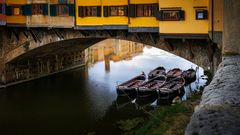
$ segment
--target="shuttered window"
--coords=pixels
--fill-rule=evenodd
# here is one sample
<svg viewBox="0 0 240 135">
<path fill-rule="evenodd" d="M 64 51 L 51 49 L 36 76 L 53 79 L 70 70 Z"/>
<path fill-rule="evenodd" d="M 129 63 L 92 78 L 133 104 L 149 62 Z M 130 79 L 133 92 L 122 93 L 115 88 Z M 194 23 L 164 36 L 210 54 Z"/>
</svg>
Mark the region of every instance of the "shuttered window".
<svg viewBox="0 0 240 135">
<path fill-rule="evenodd" d="M 69 16 L 69 6 L 65 4 L 60 4 L 62 5 L 57 5 L 56 8 L 58 17 L 59 16 Z"/>
<path fill-rule="evenodd" d="M 160 20 L 163 21 L 177 21 L 184 20 L 185 18 L 185 12 L 181 10 L 161 10 L 160 13 Z"/>
<path fill-rule="evenodd" d="M 152 17 L 153 15 L 153 4 L 148 4 L 146 5 L 137 5 L 136 8 L 137 17 Z"/>
<path fill-rule="evenodd" d="M 79 6 L 78 9 L 78 16 L 81 17 L 101 17 L 101 6 Z"/>
<path fill-rule="evenodd" d="M 109 16 L 125 16 L 126 12 L 125 14 L 126 10 L 125 12 L 125 7 L 123 6 L 110 6 L 109 9 Z"/>
<path fill-rule="evenodd" d="M 32 15 L 48 15 L 48 4 L 32 4 Z"/>
</svg>

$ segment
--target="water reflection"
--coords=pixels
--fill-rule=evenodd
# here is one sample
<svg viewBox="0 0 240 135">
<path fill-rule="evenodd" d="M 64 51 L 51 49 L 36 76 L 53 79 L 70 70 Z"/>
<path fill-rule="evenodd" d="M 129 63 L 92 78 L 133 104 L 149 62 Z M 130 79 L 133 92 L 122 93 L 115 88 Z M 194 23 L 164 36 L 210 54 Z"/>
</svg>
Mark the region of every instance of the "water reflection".
<svg viewBox="0 0 240 135">
<path fill-rule="evenodd" d="M 89 132 L 94 132 L 98 134 L 122 134 L 114 124 L 116 121 L 146 115 L 145 111 L 153 109 L 156 104 L 155 99 L 143 101 L 136 99 L 136 97 L 130 97 L 130 99 L 122 99 L 117 96 L 115 87 L 118 82 L 122 82 L 137 75 L 143 71 L 147 73 L 152 69 L 159 66 L 163 66 L 167 69 L 178 67 L 184 70 L 198 66 L 179 57 L 155 48 L 127 41 L 113 40 L 107 40 L 85 50 L 88 67 L 77 69 L 34 81 L 9 88 L 0 92 L 0 129 L 2 134 L 22 134 L 26 135 L 59 134 L 86 134 Z M 201 79 L 198 83 L 192 83 L 192 89 L 201 84 Z M 201 67 L 198 72 L 198 76 L 203 75 L 203 70 Z"/>
</svg>

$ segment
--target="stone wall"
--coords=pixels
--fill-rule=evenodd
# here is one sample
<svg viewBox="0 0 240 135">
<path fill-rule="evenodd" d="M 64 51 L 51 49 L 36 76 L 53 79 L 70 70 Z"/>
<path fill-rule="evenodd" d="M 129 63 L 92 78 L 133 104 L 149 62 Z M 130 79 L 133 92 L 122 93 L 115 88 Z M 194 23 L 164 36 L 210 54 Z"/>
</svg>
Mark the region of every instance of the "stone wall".
<svg viewBox="0 0 240 135">
<path fill-rule="evenodd" d="M 213 79 L 210 85 L 206 87 L 203 93 L 201 103 L 197 106 L 189 124 L 186 130 L 185 135 L 239 135 L 240 131 L 240 82 L 239 84 L 240 76 L 240 56 L 232 56 L 230 57 L 225 57 L 220 65 L 218 70 Z"/>
</svg>

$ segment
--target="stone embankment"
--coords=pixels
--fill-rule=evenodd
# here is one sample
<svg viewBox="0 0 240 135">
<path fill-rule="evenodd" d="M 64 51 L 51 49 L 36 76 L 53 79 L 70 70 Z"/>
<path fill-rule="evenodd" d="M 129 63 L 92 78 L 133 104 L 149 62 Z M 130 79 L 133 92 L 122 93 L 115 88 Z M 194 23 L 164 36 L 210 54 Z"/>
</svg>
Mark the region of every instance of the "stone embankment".
<svg viewBox="0 0 240 135">
<path fill-rule="evenodd" d="M 219 66 L 218 70 L 213 79 L 210 85 L 206 87 L 203 93 L 200 105 L 195 108 L 195 111 L 187 128 L 185 131 L 185 135 L 240 135 L 240 56 L 229 56 L 224 58 L 223 57 L 223 61 Z"/>
</svg>

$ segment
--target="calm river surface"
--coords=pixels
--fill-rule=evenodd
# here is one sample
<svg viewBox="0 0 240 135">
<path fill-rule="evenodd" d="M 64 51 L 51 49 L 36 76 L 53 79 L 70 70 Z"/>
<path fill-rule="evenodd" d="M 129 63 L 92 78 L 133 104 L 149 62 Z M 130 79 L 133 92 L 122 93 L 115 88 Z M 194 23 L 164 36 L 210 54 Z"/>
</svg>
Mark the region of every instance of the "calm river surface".
<svg viewBox="0 0 240 135">
<path fill-rule="evenodd" d="M 196 69 L 196 65 L 178 57 L 155 48 L 153 48 L 141 45 L 136 45 L 132 43 L 122 43 L 119 41 L 107 41 L 113 43 L 109 45 L 105 45 L 102 43 L 87 50 L 86 53 L 88 56 L 88 66 L 48 77 L 43 78 L 23 84 L 8 88 L 0 91 L 0 135 L 57 135 L 61 134 L 68 135 L 76 135 L 92 133 L 101 134 L 122 134 L 116 125 L 116 121 L 125 119 L 134 118 L 140 116 L 145 115 L 143 111 L 137 107 L 134 101 L 121 104 L 116 100 L 117 98 L 115 87 L 117 82 L 122 82 L 139 74 L 143 71 L 147 73 L 152 69 L 158 66 L 163 66 L 167 69 L 178 67 L 184 70 L 192 67 Z M 144 106 L 148 109 L 154 109 L 155 105 L 153 102 Z M 199 76 L 202 75 L 203 70 L 200 67 Z M 194 89 L 198 83 L 195 83 L 191 85 Z"/>
</svg>

